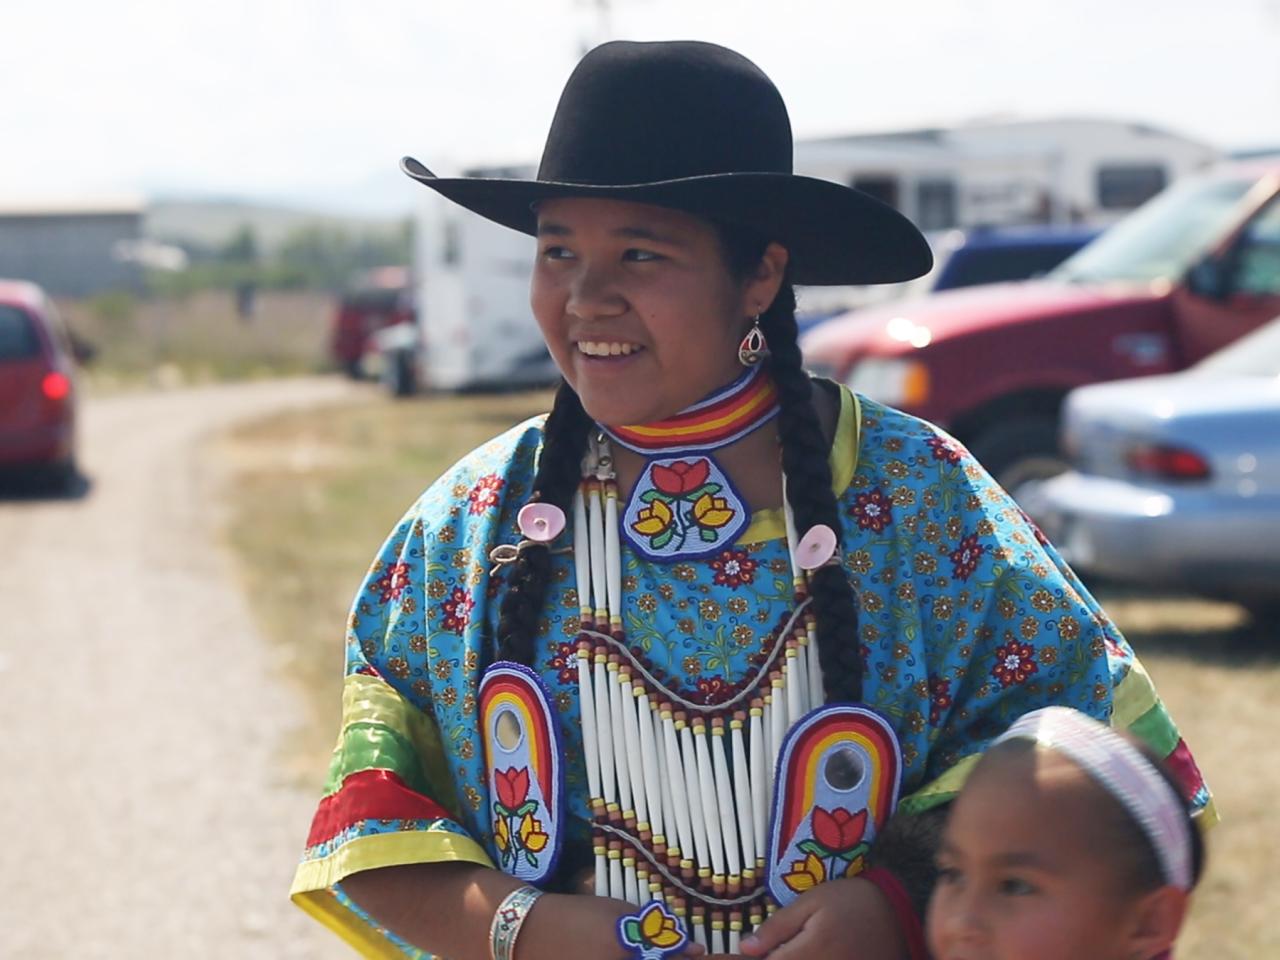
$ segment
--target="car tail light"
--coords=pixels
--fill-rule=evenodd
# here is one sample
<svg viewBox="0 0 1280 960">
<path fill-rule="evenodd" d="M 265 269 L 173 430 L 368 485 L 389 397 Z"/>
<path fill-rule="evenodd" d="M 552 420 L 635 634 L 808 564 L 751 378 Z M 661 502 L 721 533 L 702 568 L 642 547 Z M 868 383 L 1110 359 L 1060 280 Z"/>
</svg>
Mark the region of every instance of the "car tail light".
<svg viewBox="0 0 1280 960">
<path fill-rule="evenodd" d="M 1211 473 L 1209 464 L 1201 455 L 1190 449 L 1168 445 L 1152 444 L 1140 444 L 1129 449 L 1126 458 L 1129 467 L 1136 473 L 1173 480 L 1188 481 L 1207 479 Z"/>
<path fill-rule="evenodd" d="M 41 382 L 41 390 L 44 396 L 51 401 L 62 401 L 71 393 L 71 380 L 63 373 L 56 371 L 52 371 L 45 374 Z"/>
</svg>

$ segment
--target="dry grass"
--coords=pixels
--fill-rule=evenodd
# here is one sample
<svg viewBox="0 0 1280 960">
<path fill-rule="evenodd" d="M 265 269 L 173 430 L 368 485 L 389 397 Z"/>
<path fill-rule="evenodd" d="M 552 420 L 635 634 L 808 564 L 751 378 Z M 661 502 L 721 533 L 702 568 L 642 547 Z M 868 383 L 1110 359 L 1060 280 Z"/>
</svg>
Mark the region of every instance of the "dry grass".
<svg viewBox="0 0 1280 960">
<path fill-rule="evenodd" d="M 91 389 L 102 392 L 148 384 L 163 386 L 315 372 L 332 367 L 327 354 L 327 340 L 334 302 L 328 295 L 306 292 L 266 292 L 258 295 L 253 316 L 244 320 L 237 315 L 233 295 L 225 291 L 206 291 L 183 298 L 135 299 L 126 295 L 109 295 L 88 300 L 66 300 L 57 305 L 75 334 L 96 348 L 97 354 L 84 370 Z"/>
<path fill-rule="evenodd" d="M 327 751 L 337 728 L 343 630 L 352 597 L 383 538 L 432 480 L 480 442 L 549 407 L 549 393 L 524 393 L 481 397 L 428 396 L 396 402 L 384 400 L 315 413 L 286 414 L 263 421 L 221 439 L 222 451 L 233 466 L 235 498 L 226 534 L 241 563 L 251 603 L 269 633 L 281 643 L 286 661 L 307 692 L 315 713 L 315 740 L 299 750 L 307 777 L 324 773 L 316 751 Z"/>
<path fill-rule="evenodd" d="M 474 445 L 548 405 L 548 394 L 490 397 L 422 398 L 400 403 L 382 401 L 319 413 L 278 417 L 244 430 L 224 441 L 224 450 L 240 467 L 229 537 L 239 555 L 254 607 L 271 634 L 285 649 L 294 673 L 312 696 L 315 735 L 291 760 L 315 783 L 338 719 L 340 641 L 349 601 L 381 539 L 432 478 Z M 1280 821 L 1272 804 L 1280 792 L 1280 769 L 1273 711 L 1280 709 L 1280 650 L 1273 635 L 1250 627 L 1239 609 L 1228 604 L 1101 590 L 1099 596 L 1142 656 L 1213 786 L 1225 822 L 1210 837 L 1210 870 L 1198 893 L 1192 919 L 1178 951 L 1179 960 L 1233 960 L 1280 956 L 1280 886 L 1271 880 L 1280 857 Z"/>
<path fill-rule="evenodd" d="M 1224 822 L 1209 834 L 1209 870 L 1197 893 L 1191 922 L 1177 952 L 1178 960 L 1241 960 L 1280 956 L 1280 885 L 1274 882 L 1275 866 L 1280 860 L 1280 818 L 1274 805 L 1280 793 L 1280 746 L 1276 739 L 1276 712 L 1280 707 L 1280 651 L 1275 624 L 1252 626 L 1236 606 L 1178 597 L 1154 597 L 1104 589 L 1099 597 L 1144 661 L 1211 786 Z"/>
</svg>

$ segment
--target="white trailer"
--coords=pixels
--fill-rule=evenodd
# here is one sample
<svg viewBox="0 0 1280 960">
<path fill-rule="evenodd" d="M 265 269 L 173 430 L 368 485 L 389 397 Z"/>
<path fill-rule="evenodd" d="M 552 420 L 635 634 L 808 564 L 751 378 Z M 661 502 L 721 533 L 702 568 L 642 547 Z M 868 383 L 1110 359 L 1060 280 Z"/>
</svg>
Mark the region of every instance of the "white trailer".
<svg viewBox="0 0 1280 960">
<path fill-rule="evenodd" d="M 378 349 L 383 356 L 384 377 L 393 393 L 407 393 L 418 388 L 448 390 L 513 388 L 549 384 L 557 375 L 529 307 L 529 284 L 535 249 L 535 240 L 486 220 L 426 189 L 415 219 L 414 255 L 416 326 L 386 329 L 378 338 Z M 529 178 L 536 172 L 527 168 L 467 170 L 465 176 Z"/>
<path fill-rule="evenodd" d="M 857 187 L 895 206 L 925 231 L 1039 223 L 1083 223 L 1105 226 L 1119 219 L 1180 177 L 1205 167 L 1222 157 L 1211 145 L 1143 124 L 1109 120 L 1072 118 L 968 123 L 961 126 L 802 140 L 796 144 L 796 171 Z"/>
</svg>

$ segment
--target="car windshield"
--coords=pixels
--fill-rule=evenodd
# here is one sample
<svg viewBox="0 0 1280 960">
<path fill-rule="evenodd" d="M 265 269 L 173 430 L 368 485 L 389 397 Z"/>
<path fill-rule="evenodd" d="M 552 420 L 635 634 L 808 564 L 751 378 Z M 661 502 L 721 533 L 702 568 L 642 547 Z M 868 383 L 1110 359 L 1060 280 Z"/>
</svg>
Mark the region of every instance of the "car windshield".
<svg viewBox="0 0 1280 960">
<path fill-rule="evenodd" d="M 1248 178 L 1230 179 L 1197 177 L 1178 183 L 1103 234 L 1049 274 L 1048 278 L 1068 282 L 1149 282 L 1154 280 L 1179 278 L 1218 236 L 1228 223 L 1233 209 L 1256 181 Z"/>
<path fill-rule="evenodd" d="M 0 304 L 0 362 L 28 359 L 38 355 L 39 345 L 34 328 L 29 316 L 25 311 L 10 305 Z"/>
<path fill-rule="evenodd" d="M 1280 317 L 1259 329 L 1206 358 L 1190 369 L 1197 374 L 1209 374 L 1216 377 L 1235 376 L 1280 377 Z"/>
<path fill-rule="evenodd" d="M 953 288 L 1017 280 L 1038 276 L 1058 265 L 1070 254 L 1079 249 L 1080 243 L 1064 243 L 1014 244 L 1000 245 L 980 250 L 958 251 L 949 261 L 935 289 Z"/>
</svg>

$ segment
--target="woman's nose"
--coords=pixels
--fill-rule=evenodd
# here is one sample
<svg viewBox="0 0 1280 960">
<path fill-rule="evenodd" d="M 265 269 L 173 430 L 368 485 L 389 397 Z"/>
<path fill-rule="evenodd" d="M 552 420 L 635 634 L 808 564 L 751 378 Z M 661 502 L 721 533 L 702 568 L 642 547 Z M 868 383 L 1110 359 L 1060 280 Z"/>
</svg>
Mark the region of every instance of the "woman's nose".
<svg viewBox="0 0 1280 960">
<path fill-rule="evenodd" d="M 575 274 L 571 283 L 566 308 L 569 313 L 583 320 L 605 319 L 623 314 L 626 309 L 625 300 L 618 289 L 614 273 L 609 267 L 583 262 Z"/>
</svg>

